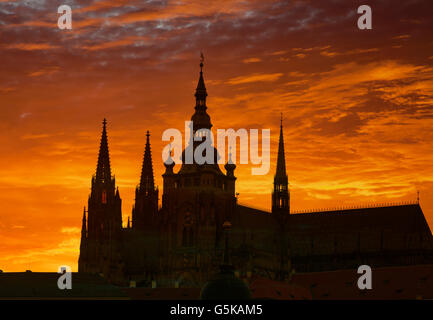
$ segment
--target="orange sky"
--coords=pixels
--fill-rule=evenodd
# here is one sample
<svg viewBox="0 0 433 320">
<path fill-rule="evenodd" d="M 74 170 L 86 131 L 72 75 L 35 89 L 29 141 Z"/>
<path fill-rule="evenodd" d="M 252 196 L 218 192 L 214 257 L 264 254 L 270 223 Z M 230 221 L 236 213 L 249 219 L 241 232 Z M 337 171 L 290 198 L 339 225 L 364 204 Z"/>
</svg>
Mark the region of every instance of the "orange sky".
<svg viewBox="0 0 433 320">
<path fill-rule="evenodd" d="M 77 270 L 79 239 L 83 206 L 87 204 L 91 178 L 95 171 L 102 119 L 107 117 L 111 163 L 123 202 L 124 222 L 131 211 L 134 187 L 138 184 L 146 130 L 150 130 L 156 183 L 162 188 L 161 134 L 166 128 L 184 128 L 184 122 L 192 116 L 200 50 L 205 54 L 205 79 L 208 92 L 208 110 L 215 128 L 271 128 L 271 172 L 265 176 L 251 176 L 251 166 L 239 164 L 236 170 L 239 202 L 269 210 L 277 143 L 280 111 L 284 113 L 286 162 L 291 188 L 291 205 L 293 210 L 416 200 L 416 190 L 420 191 L 421 205 L 429 223 L 433 227 L 433 26 L 431 1 L 409 1 L 405 4 L 390 0 L 371 5 L 373 10 L 373 31 L 358 31 L 356 8 L 366 1 L 264 1 L 260 0 L 162 1 L 145 2 L 137 0 L 63 1 L 73 7 L 73 31 L 57 30 L 57 0 L 0 1 L 0 204 L 0 268 L 4 271 L 56 271 L 59 265 L 66 264 Z"/>
</svg>

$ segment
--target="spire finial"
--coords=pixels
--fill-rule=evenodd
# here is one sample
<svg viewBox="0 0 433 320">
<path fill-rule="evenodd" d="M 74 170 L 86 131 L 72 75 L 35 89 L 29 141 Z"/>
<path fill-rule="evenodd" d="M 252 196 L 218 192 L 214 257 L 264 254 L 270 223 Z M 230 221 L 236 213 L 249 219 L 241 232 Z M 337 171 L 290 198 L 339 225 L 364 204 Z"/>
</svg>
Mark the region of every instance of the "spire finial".
<svg viewBox="0 0 433 320">
<path fill-rule="evenodd" d="M 283 114 L 281 111 L 281 120 L 280 118 L 281 123 L 280 125 L 282 128 L 283 120 Z"/>
<path fill-rule="evenodd" d="M 421 191 L 417 190 L 417 202 L 419 205 L 420 201 L 420 192 Z"/>
<path fill-rule="evenodd" d="M 150 134 L 149 130 L 147 130 L 146 135 L 146 146 L 150 144 Z"/>
<path fill-rule="evenodd" d="M 201 73 L 204 65 L 204 56 L 202 52 L 200 52 L 200 71 Z"/>
</svg>

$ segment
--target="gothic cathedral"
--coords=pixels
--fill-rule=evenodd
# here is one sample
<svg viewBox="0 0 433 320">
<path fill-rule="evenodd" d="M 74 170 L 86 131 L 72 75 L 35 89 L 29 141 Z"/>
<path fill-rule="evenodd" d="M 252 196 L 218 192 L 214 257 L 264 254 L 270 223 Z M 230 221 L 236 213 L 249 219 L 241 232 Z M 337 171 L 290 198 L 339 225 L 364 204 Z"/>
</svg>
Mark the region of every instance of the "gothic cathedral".
<svg viewBox="0 0 433 320">
<path fill-rule="evenodd" d="M 246 279 L 257 276 L 284 281 L 295 271 L 307 272 L 351 268 L 368 262 L 377 266 L 413 264 L 428 262 L 433 260 L 431 233 L 419 204 L 378 207 L 360 208 L 300 214 L 290 214 L 290 194 L 285 160 L 283 126 L 281 121 L 276 170 L 272 195 L 272 212 L 266 212 L 237 204 L 235 184 L 235 166 L 230 157 L 222 172 L 218 164 L 218 153 L 215 148 L 213 164 L 186 163 L 185 158 L 191 148 L 194 153 L 200 142 L 193 140 L 182 153 L 182 164 L 178 172 L 174 172 L 175 163 L 166 160 L 163 181 L 162 206 L 158 207 L 159 191 L 154 182 L 149 131 L 147 133 L 140 182 L 135 191 L 135 203 L 132 210 L 132 221 L 128 221 L 126 228 L 122 227 L 121 198 L 111 171 L 106 122 L 104 118 L 96 173 L 91 179 L 91 192 L 83 215 L 79 263 L 79 272 L 100 273 L 113 284 L 128 285 L 132 280 L 140 286 L 189 287 L 201 287 L 217 270 L 222 260 L 224 248 L 223 225 L 230 224 L 230 257 L 238 277 Z M 212 128 L 211 119 L 207 111 L 207 92 L 201 63 L 198 83 L 195 94 L 195 109 L 191 119 L 193 123 L 192 135 L 201 135 Z"/>
</svg>

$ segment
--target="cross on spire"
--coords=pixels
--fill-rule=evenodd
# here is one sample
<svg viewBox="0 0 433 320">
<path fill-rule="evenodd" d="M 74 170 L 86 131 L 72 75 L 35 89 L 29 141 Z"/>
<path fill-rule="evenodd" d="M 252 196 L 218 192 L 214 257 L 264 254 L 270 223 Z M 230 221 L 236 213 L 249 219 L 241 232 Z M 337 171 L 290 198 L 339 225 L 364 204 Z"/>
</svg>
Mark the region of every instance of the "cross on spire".
<svg viewBox="0 0 433 320">
<path fill-rule="evenodd" d="M 200 52 L 200 72 L 202 72 L 202 70 L 204 63 L 204 56 L 202 52 Z"/>
</svg>

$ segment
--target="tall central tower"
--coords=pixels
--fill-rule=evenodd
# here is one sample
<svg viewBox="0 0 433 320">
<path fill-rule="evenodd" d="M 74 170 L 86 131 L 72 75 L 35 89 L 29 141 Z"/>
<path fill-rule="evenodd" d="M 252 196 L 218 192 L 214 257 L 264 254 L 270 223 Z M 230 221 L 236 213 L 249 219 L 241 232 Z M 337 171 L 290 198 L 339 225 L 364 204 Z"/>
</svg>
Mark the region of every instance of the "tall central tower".
<svg viewBox="0 0 433 320">
<path fill-rule="evenodd" d="M 203 282 L 213 273 L 219 262 L 219 256 L 223 250 L 222 226 L 224 221 L 230 220 L 234 213 L 236 205 L 235 190 L 235 184 L 236 178 L 234 174 L 235 164 L 230 161 L 225 165 L 226 173 L 222 172 L 218 164 L 218 151 L 213 147 L 201 149 L 205 157 L 207 153 L 213 151 L 212 157 L 206 157 L 212 159 L 203 163 L 198 163 L 195 158 L 188 162 L 188 154 L 195 154 L 204 144 L 210 142 L 207 135 L 212 127 L 211 119 L 207 111 L 206 99 L 208 94 L 206 88 L 203 73 L 203 59 L 200 64 L 200 70 L 198 82 L 195 92 L 195 106 L 191 121 L 193 122 L 192 133 L 195 139 L 186 146 L 182 154 L 182 165 L 178 172 L 174 172 L 174 163 L 165 163 L 166 170 L 163 176 L 164 189 L 162 199 L 162 208 L 160 212 L 162 233 L 166 235 L 162 247 L 164 259 L 162 261 L 163 266 L 169 271 L 168 277 L 179 282 L 179 286 L 193 286 Z"/>
</svg>

